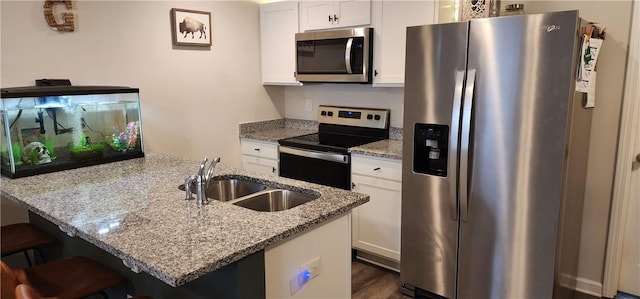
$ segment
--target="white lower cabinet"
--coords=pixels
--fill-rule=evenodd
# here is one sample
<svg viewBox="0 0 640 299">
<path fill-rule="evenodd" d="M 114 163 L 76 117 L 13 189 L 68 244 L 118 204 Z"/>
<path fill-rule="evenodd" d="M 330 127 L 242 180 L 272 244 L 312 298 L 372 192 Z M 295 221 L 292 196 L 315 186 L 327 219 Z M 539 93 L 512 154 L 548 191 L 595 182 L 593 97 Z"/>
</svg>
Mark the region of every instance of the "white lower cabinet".
<svg viewBox="0 0 640 299">
<path fill-rule="evenodd" d="M 275 175 L 279 175 L 278 148 L 278 143 L 241 139 L 242 161 L 242 165 L 243 169 L 255 172 Z"/>
<path fill-rule="evenodd" d="M 400 262 L 401 190 L 401 161 L 395 160 L 352 155 L 352 181 L 353 191 L 370 195 L 370 201 L 352 210 L 352 247 L 396 262 Z"/>
</svg>

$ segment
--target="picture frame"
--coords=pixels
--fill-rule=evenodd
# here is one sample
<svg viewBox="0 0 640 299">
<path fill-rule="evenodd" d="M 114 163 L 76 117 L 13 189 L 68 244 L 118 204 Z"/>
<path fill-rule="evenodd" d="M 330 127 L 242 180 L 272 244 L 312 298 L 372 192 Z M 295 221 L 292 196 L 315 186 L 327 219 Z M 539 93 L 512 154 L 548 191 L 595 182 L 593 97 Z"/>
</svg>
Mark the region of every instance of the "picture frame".
<svg viewBox="0 0 640 299">
<path fill-rule="evenodd" d="M 211 12 L 176 8 L 171 8 L 171 17 L 172 39 L 174 45 L 185 46 L 211 46 Z"/>
</svg>

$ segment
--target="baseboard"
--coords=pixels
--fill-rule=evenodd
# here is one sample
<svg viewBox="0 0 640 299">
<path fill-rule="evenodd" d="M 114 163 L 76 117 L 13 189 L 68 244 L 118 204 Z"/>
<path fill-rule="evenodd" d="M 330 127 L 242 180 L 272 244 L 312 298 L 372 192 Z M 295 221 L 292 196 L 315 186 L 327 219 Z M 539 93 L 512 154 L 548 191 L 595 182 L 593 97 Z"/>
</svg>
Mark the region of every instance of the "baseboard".
<svg viewBox="0 0 640 299">
<path fill-rule="evenodd" d="M 569 275 L 564 274 L 560 276 L 558 283 L 563 286 L 570 288 L 582 293 L 598 297 L 601 297 L 602 293 L 602 289 L 603 287 L 601 282 L 591 280 L 579 277 L 576 277 Z"/>
<path fill-rule="evenodd" d="M 356 258 L 363 261 L 382 267 L 395 272 L 400 272 L 400 265 L 398 262 L 390 260 L 386 258 L 380 257 L 376 255 L 358 250 L 356 252 Z"/>
</svg>

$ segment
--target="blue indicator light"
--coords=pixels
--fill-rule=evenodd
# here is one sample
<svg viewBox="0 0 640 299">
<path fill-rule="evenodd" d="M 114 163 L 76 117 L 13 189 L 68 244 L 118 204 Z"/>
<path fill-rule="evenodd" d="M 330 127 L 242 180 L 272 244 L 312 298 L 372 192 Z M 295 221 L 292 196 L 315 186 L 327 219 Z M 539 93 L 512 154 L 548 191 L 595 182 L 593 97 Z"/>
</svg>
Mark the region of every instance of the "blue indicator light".
<svg viewBox="0 0 640 299">
<path fill-rule="evenodd" d="M 310 278 L 310 272 L 307 270 L 306 270 L 303 272 L 304 280 L 309 280 Z"/>
</svg>

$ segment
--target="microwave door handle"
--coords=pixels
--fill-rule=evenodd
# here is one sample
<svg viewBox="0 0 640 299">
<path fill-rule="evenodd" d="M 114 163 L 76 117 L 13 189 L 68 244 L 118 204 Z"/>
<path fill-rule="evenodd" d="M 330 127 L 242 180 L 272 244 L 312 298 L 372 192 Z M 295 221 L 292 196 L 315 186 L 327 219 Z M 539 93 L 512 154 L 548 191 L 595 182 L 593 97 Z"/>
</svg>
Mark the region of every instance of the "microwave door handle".
<svg viewBox="0 0 640 299">
<path fill-rule="evenodd" d="M 352 74 L 351 61 L 351 52 L 353 40 L 353 38 L 349 38 L 346 45 L 345 52 L 345 59 L 346 69 L 348 74 Z"/>
</svg>

